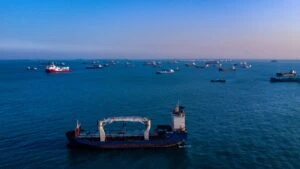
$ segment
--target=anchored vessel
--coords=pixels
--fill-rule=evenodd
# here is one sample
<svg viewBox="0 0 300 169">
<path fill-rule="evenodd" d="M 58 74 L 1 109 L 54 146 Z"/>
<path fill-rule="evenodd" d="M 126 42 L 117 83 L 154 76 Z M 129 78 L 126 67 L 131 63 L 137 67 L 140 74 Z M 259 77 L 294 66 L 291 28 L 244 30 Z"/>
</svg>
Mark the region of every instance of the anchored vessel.
<svg viewBox="0 0 300 169">
<path fill-rule="evenodd" d="M 156 72 L 156 74 L 171 74 L 176 72 L 172 69 L 163 69 L 161 70 Z"/>
<path fill-rule="evenodd" d="M 272 82 L 300 82 L 300 78 L 297 76 L 297 72 L 296 71 L 292 69 L 292 70 L 289 71 L 291 72 L 282 72 L 276 73 L 276 77 L 271 77 L 270 80 Z"/>
<path fill-rule="evenodd" d="M 282 72 L 276 73 L 276 76 L 279 77 L 293 77 L 297 76 L 297 72 L 293 69 L 291 70 L 289 71 L 291 72 Z"/>
<path fill-rule="evenodd" d="M 65 66 L 65 67 L 56 66 L 53 62 L 52 64 L 51 64 L 47 66 L 46 67 L 45 71 L 48 73 L 63 72 L 70 72 L 70 68 Z"/>
<path fill-rule="evenodd" d="M 87 66 L 86 69 L 101 69 L 104 67 L 100 64 L 94 64 Z"/>
<path fill-rule="evenodd" d="M 138 117 L 134 116 L 124 117 L 113 117 L 98 121 L 98 131 L 93 133 L 86 131 L 82 129 L 81 124 L 77 123 L 75 130 L 66 132 L 66 136 L 69 141 L 69 146 L 74 147 L 82 147 L 104 149 L 110 149 L 133 148 L 155 148 L 174 147 L 178 147 L 184 145 L 187 139 L 187 132 L 185 126 L 185 114 L 183 106 L 177 105 L 172 114 L 172 125 L 158 125 L 156 128 L 154 133 L 150 134 L 151 124 L 151 120 L 145 117 Z M 143 135 L 131 135 L 123 132 L 118 134 L 109 134 L 105 132 L 104 126 L 115 122 L 138 122 L 144 124 L 146 128 Z"/>
</svg>

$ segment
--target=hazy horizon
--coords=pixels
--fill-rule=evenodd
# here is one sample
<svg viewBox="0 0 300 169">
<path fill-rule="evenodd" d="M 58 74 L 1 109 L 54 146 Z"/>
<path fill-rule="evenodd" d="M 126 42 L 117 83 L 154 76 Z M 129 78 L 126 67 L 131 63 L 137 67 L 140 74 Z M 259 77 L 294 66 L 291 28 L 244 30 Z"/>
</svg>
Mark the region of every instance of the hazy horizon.
<svg viewBox="0 0 300 169">
<path fill-rule="evenodd" d="M 232 59 L 300 59 L 300 1 L 292 0 L 288 1 L 278 0 L 245 0 L 241 1 L 233 0 L 215 1 L 207 0 L 174 1 L 160 0 L 147 1 L 121 0 L 101 1 L 67 0 L 63 1 L 55 0 L 49 1 L 17 0 L 0 1 L 0 16 L 2 20 L 0 24 L 0 59 L 111 59 Z"/>
</svg>

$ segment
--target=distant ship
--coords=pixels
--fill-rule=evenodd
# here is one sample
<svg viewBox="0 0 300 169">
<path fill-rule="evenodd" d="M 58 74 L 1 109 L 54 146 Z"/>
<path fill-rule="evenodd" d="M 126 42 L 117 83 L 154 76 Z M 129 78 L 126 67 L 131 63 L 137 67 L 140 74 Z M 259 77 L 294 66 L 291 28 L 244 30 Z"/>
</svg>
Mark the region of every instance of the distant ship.
<svg viewBox="0 0 300 169">
<path fill-rule="evenodd" d="M 57 66 L 53 63 L 49 64 L 51 65 L 46 66 L 45 72 L 46 71 L 48 73 L 63 72 L 70 72 L 71 71 L 69 67 L 64 66 L 64 67 Z"/>
<path fill-rule="evenodd" d="M 197 65 L 194 67 L 204 69 L 206 68 L 209 68 L 210 65 L 208 64 L 204 64 L 206 65 L 201 66 L 203 65 Z"/>
<path fill-rule="evenodd" d="M 186 63 L 185 66 L 188 67 L 195 67 L 197 64 L 194 62 L 190 63 Z"/>
<path fill-rule="evenodd" d="M 242 61 L 244 62 L 240 62 L 240 66 L 243 68 L 244 68 L 248 69 L 252 67 L 252 65 L 247 63 L 246 61 Z"/>
<path fill-rule="evenodd" d="M 300 78 L 297 76 L 297 72 L 293 69 L 291 70 L 289 71 L 291 72 L 282 72 L 276 73 L 276 77 L 271 77 L 270 80 L 272 82 L 300 82 Z"/>
<path fill-rule="evenodd" d="M 293 69 L 291 70 L 289 71 L 291 72 L 282 72 L 276 73 L 276 76 L 279 77 L 292 77 L 297 76 L 297 72 Z"/>
<path fill-rule="evenodd" d="M 161 62 L 157 61 L 147 61 L 146 63 L 145 61 L 143 65 L 148 66 L 156 67 L 160 67 L 161 66 Z"/>
<path fill-rule="evenodd" d="M 183 146 L 187 140 L 187 131 L 185 125 L 185 116 L 184 107 L 177 104 L 176 108 L 173 110 L 172 115 L 173 122 L 172 126 L 170 125 L 158 125 L 155 130 L 154 134 L 150 134 L 151 120 L 145 117 L 129 116 L 113 117 L 107 118 L 103 120 L 98 121 L 97 125 L 98 131 L 92 132 L 84 130 L 78 121 L 75 130 L 69 131 L 66 134 L 66 136 L 69 141 L 69 147 L 80 147 L 100 149 L 108 149 L 149 148 L 155 148 L 178 147 Z M 121 130 L 120 132 L 113 133 L 109 133 L 105 131 L 104 126 L 115 122 L 134 122 L 141 123 L 145 125 L 145 129 L 142 134 L 133 134 L 125 130 Z"/>
<path fill-rule="evenodd" d="M 86 69 L 101 69 L 104 67 L 100 64 L 94 64 L 87 66 Z"/>
<path fill-rule="evenodd" d="M 171 74 L 176 72 L 172 69 L 162 69 L 161 71 L 157 71 L 156 74 Z"/>
<path fill-rule="evenodd" d="M 236 67 L 234 66 L 230 67 L 232 68 L 225 68 L 221 67 L 220 66 L 219 71 L 229 72 L 232 71 L 236 71 Z"/>
</svg>

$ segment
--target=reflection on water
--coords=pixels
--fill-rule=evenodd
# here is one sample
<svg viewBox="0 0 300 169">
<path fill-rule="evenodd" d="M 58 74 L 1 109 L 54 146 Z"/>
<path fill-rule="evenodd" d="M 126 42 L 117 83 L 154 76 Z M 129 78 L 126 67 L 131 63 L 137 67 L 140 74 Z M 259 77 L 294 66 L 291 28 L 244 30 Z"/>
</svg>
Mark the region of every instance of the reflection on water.
<svg viewBox="0 0 300 169">
<path fill-rule="evenodd" d="M 80 61 L 67 61 L 74 71 L 68 74 L 54 74 L 48 75 L 42 70 L 33 72 L 24 70 L 24 66 L 41 63 L 34 61 L 8 61 L 1 62 L 0 79 L 0 92 L 1 96 L 0 107 L 0 168 L 16 169 L 23 168 L 65 168 L 106 168 L 128 168 L 132 169 L 151 168 L 193 169 L 204 168 L 238 169 L 251 168 L 277 169 L 286 168 L 300 168 L 300 92 L 298 83 L 270 83 L 269 78 L 274 73 L 287 71 L 293 68 L 300 68 L 300 62 L 289 61 L 273 64 L 263 61 L 249 62 L 254 66 L 250 69 L 239 69 L 234 72 L 219 72 L 216 68 L 200 69 L 195 69 L 184 66 L 184 62 L 179 62 L 180 71 L 168 76 L 159 76 L 155 74 L 156 70 L 142 65 L 143 61 L 136 61 L 134 69 L 118 65 L 99 71 L 91 71 L 84 68 Z M 178 99 L 186 108 L 187 118 L 188 140 L 192 148 L 170 149 L 122 150 L 112 151 L 67 149 L 65 131 L 74 130 L 77 118 L 82 124 L 85 129 L 97 129 L 96 121 L 111 116 L 130 116 L 134 115 L 150 117 L 154 127 L 158 124 L 169 124 L 171 120 L 170 112 Z M 224 84 L 212 84 L 209 80 L 222 77 L 229 81 Z M 126 125 L 126 130 L 131 130 L 130 125 Z"/>
<path fill-rule="evenodd" d="M 189 166 L 190 160 L 188 153 L 185 148 L 165 148 L 163 149 L 134 149 L 112 150 L 100 150 L 82 149 L 70 149 L 68 153 L 68 160 L 70 168 L 76 168 L 97 166 L 101 167 L 110 168 L 123 168 L 126 166 L 125 168 L 169 168 L 176 169 L 176 168 L 180 169 L 185 168 Z"/>
</svg>

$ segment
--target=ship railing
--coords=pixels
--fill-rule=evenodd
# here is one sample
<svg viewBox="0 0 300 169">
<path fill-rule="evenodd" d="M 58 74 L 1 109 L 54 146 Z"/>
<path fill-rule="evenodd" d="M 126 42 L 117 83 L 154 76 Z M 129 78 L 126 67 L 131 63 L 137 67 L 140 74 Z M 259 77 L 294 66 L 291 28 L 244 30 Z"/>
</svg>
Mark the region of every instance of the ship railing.
<svg viewBox="0 0 300 169">
<path fill-rule="evenodd" d="M 80 133 L 80 135 L 76 137 L 78 137 L 81 138 L 79 137 L 86 138 L 92 138 L 99 137 L 99 133 L 92 133 L 94 134 L 88 133 L 90 134 L 84 133 Z"/>
<path fill-rule="evenodd" d="M 143 130 L 106 130 L 106 136 L 113 136 L 111 137 L 116 136 L 114 137 L 119 136 L 143 136 Z M 99 132 L 98 130 L 95 130 L 91 131 L 82 131 L 78 137 L 86 138 L 90 138 L 99 137 Z"/>
</svg>

